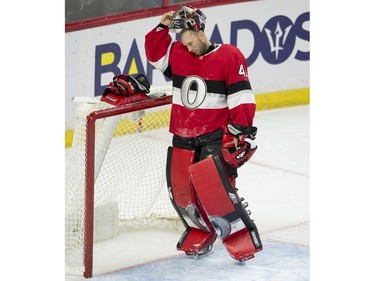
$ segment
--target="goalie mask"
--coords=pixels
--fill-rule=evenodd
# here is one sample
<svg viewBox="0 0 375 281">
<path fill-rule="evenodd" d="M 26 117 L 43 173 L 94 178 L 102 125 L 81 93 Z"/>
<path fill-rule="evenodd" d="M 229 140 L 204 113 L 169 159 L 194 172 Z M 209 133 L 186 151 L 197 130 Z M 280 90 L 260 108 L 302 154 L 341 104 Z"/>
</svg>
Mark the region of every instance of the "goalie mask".
<svg viewBox="0 0 375 281">
<path fill-rule="evenodd" d="M 170 29 L 175 31 L 176 32 L 181 32 L 182 29 L 186 29 L 187 28 L 194 31 L 198 31 L 200 30 L 204 31 L 205 27 L 206 17 L 201 10 L 195 8 L 191 6 L 181 6 L 175 13 L 173 18 L 169 26 Z"/>
</svg>

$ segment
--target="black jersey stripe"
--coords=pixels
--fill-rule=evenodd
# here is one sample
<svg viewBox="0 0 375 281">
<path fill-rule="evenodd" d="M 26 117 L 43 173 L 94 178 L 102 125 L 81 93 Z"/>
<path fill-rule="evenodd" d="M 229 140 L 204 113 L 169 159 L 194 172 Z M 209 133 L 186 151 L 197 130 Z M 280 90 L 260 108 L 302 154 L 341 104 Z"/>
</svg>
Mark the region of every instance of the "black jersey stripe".
<svg viewBox="0 0 375 281">
<path fill-rule="evenodd" d="M 207 86 L 207 90 L 209 93 L 218 94 L 230 95 L 240 91 L 247 90 L 252 90 L 251 85 L 249 81 L 241 81 L 231 84 L 228 89 L 225 88 L 225 84 L 224 81 L 206 80 L 205 81 Z M 186 77 L 187 76 L 180 76 L 173 74 L 173 87 L 180 88 L 181 90 L 182 83 Z M 191 90 L 196 90 L 196 85 L 194 82 L 191 86 Z"/>
<path fill-rule="evenodd" d="M 167 68 L 163 73 L 166 77 L 170 78 L 172 74 L 172 69 L 170 63 Z"/>
<path fill-rule="evenodd" d="M 229 86 L 228 91 L 228 95 L 230 95 L 234 93 L 236 93 L 240 91 L 247 90 L 252 90 L 251 85 L 249 81 L 241 81 L 234 83 L 230 85 Z"/>
</svg>

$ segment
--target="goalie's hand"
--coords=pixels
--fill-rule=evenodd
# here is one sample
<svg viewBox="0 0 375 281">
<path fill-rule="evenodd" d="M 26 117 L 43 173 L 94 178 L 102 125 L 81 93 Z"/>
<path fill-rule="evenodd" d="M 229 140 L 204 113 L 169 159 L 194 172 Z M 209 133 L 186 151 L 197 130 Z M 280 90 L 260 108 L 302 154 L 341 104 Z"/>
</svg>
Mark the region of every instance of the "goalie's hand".
<svg viewBox="0 0 375 281">
<path fill-rule="evenodd" d="M 224 133 L 222 143 L 222 149 L 221 149 L 224 161 L 233 167 L 238 168 L 250 159 L 255 152 L 258 146 L 252 144 L 245 139 L 248 138 L 251 140 L 255 140 L 255 137 L 257 132 L 257 128 L 252 126 L 248 127 L 238 125 L 234 124 L 230 124 L 222 126 Z"/>
<path fill-rule="evenodd" d="M 175 14 L 175 11 L 170 11 L 168 12 L 163 14 L 163 16 L 161 18 L 160 23 L 166 26 L 169 26 Z"/>
</svg>

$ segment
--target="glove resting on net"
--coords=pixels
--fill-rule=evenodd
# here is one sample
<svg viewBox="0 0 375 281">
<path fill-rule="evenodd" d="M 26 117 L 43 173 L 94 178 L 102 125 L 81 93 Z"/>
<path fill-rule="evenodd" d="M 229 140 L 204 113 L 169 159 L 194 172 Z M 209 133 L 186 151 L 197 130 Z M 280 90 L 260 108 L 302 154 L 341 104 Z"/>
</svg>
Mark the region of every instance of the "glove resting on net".
<svg viewBox="0 0 375 281">
<path fill-rule="evenodd" d="M 101 100 L 117 106 L 130 103 L 148 99 L 150 98 L 145 94 L 149 92 L 150 84 L 145 76 L 141 74 L 134 78 L 134 77 L 126 75 L 121 74 L 114 77 L 113 80 L 105 90 L 101 98 Z"/>
</svg>

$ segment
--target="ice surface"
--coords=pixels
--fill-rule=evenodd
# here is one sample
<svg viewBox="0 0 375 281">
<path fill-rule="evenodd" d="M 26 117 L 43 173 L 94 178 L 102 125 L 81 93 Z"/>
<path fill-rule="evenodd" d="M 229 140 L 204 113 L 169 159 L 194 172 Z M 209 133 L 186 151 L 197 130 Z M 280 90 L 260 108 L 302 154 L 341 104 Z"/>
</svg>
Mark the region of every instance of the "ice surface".
<svg viewBox="0 0 375 281">
<path fill-rule="evenodd" d="M 309 280 L 309 248 L 304 246 L 299 246 L 276 242 L 265 242 L 263 251 L 256 254 L 256 258 L 243 263 L 238 262 L 232 259 L 222 245 L 215 244 L 213 248 L 213 252 L 206 256 L 196 258 L 181 255 L 130 269 L 108 274 L 98 275 L 91 279 L 94 281 L 118 281 L 122 280 L 137 281 L 158 281 L 162 280 L 169 281 L 181 280 L 186 281 L 205 280 L 224 280 L 228 281 L 232 280 L 261 281 L 278 281 L 282 280 L 295 281 L 302 281 Z"/>
</svg>

